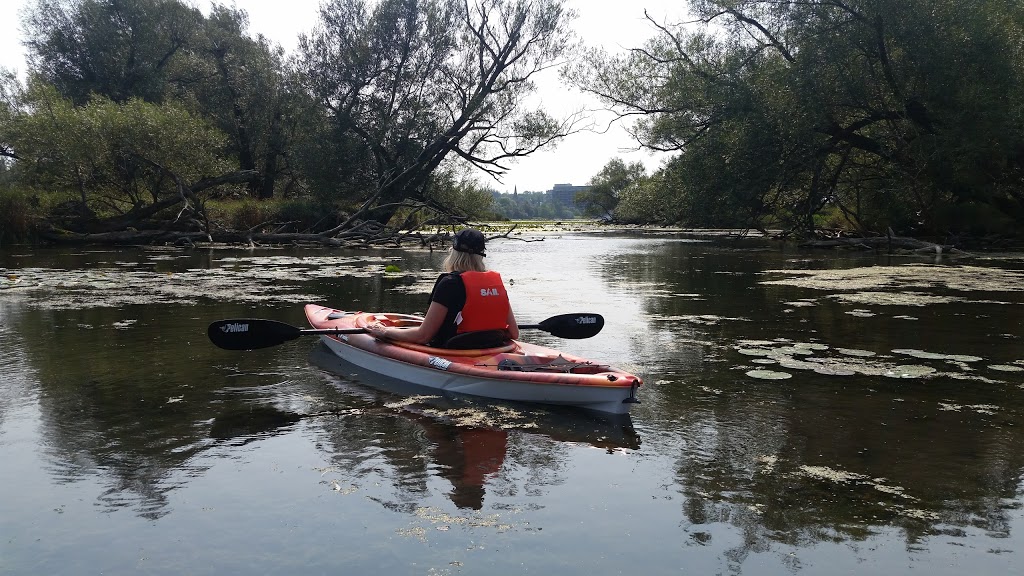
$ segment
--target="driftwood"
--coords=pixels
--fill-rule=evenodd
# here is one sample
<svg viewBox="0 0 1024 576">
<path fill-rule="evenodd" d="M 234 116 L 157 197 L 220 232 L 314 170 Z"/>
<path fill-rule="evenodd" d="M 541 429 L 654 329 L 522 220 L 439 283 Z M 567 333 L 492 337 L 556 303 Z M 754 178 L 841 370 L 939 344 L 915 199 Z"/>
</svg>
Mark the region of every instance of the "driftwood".
<svg viewBox="0 0 1024 576">
<path fill-rule="evenodd" d="M 245 231 L 228 231 L 208 233 L 204 231 L 145 230 L 130 230 L 96 233 L 81 233 L 53 228 L 41 232 L 41 238 L 57 243 L 75 244 L 147 245 L 152 244 L 180 244 L 193 245 L 200 242 L 206 242 L 226 244 L 270 245 L 287 244 L 307 244 L 338 247 L 345 246 L 365 245 L 374 239 L 359 235 L 347 236 L 343 235 L 329 236 L 321 234 L 287 233 L 256 233 Z M 384 243 L 388 239 L 377 239 Z"/>
<path fill-rule="evenodd" d="M 867 250 L 884 250 L 888 252 L 892 252 L 901 250 L 924 254 L 963 254 L 955 246 L 946 244 L 938 244 L 907 237 L 891 236 L 878 237 L 850 238 L 837 238 L 806 241 L 800 244 L 801 247 L 820 248 L 843 248 Z"/>
<path fill-rule="evenodd" d="M 342 232 L 330 231 L 319 233 L 287 233 L 275 232 L 265 233 L 252 230 L 224 230 L 207 232 L 203 230 L 161 229 L 140 230 L 132 229 L 104 232 L 78 232 L 52 227 L 40 230 L 40 237 L 53 243 L 76 244 L 142 245 L 167 244 L 193 246 L 200 243 L 255 245 L 278 245 L 295 244 L 331 247 L 399 246 L 409 241 L 430 249 L 445 248 L 451 243 L 451 234 L 446 232 L 436 232 L 425 234 L 417 230 L 394 232 L 373 221 L 358 222 L 353 228 Z M 501 238 L 532 241 L 509 236 L 518 226 L 514 225 L 502 233 L 489 235 L 488 239 Z"/>
</svg>

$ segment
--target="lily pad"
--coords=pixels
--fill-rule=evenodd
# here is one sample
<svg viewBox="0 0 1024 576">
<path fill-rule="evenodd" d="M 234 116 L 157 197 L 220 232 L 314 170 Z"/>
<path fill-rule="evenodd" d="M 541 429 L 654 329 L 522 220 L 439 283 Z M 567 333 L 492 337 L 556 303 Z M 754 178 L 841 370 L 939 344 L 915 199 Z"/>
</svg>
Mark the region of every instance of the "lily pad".
<svg viewBox="0 0 1024 576">
<path fill-rule="evenodd" d="M 773 357 L 797 355 L 812 355 L 815 351 L 806 347 L 802 347 L 795 345 L 791 345 L 774 349 L 772 352 Z"/>
<path fill-rule="evenodd" d="M 742 347 L 756 347 L 773 346 L 778 343 L 774 341 L 762 340 L 740 340 L 736 343 Z"/>
<path fill-rule="evenodd" d="M 858 357 L 869 357 L 874 356 L 877 354 L 871 351 L 855 349 L 843 348 L 834 348 L 835 351 L 843 355 Z"/>
<path fill-rule="evenodd" d="M 1019 366 L 1015 365 L 991 365 L 987 367 L 993 370 L 1007 372 L 1020 372 L 1024 371 L 1024 367 Z"/>
<path fill-rule="evenodd" d="M 898 354 L 906 355 L 922 359 L 934 359 L 938 360 L 945 359 L 946 355 L 943 354 L 933 353 L 915 349 L 895 349 L 891 352 Z"/>
<path fill-rule="evenodd" d="M 907 355 L 918 358 L 923 359 L 946 360 L 956 362 L 977 362 L 982 360 L 981 357 L 966 355 L 958 355 L 934 353 L 913 349 L 893 349 L 892 353 Z"/>
<path fill-rule="evenodd" d="M 757 369 L 759 370 L 753 370 L 746 372 L 747 376 L 754 378 L 769 380 L 780 380 L 792 378 L 792 375 L 788 373 L 775 371 Z"/>
<path fill-rule="evenodd" d="M 777 358 L 779 365 L 784 368 L 806 370 L 813 370 L 819 366 L 818 364 L 806 361 L 794 359 L 794 358 L 785 356 Z"/>
<path fill-rule="evenodd" d="M 894 378 L 919 378 L 933 374 L 937 372 L 935 368 L 919 365 L 899 365 L 887 370 L 883 375 Z"/>
<path fill-rule="evenodd" d="M 814 372 L 825 375 L 846 376 L 851 376 L 856 374 L 857 372 L 838 365 L 825 364 L 814 367 Z"/>
<path fill-rule="evenodd" d="M 828 345 L 819 343 L 793 343 L 792 347 L 799 349 L 804 349 L 820 351 L 828 350 L 830 348 Z"/>
</svg>

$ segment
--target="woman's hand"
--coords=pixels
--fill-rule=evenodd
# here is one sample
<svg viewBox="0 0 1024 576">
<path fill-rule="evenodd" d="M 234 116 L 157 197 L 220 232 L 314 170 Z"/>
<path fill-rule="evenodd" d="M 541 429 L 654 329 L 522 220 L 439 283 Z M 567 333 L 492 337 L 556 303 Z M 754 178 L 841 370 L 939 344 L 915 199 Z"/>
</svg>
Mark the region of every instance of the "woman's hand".
<svg viewBox="0 0 1024 576">
<path fill-rule="evenodd" d="M 367 327 L 367 331 L 376 338 L 387 339 L 387 327 L 378 321 L 368 325 Z"/>
</svg>

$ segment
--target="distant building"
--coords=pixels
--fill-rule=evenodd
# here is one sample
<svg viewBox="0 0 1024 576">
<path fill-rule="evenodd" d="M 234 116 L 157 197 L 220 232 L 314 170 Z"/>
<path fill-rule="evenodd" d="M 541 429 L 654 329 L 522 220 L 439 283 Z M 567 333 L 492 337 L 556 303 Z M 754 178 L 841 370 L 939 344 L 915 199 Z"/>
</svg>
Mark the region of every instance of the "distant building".
<svg viewBox="0 0 1024 576">
<path fill-rule="evenodd" d="M 546 194 L 555 201 L 566 206 L 571 206 L 575 204 L 575 198 L 576 194 L 590 189 L 590 186 L 576 186 L 569 184 L 555 184 Z"/>
</svg>

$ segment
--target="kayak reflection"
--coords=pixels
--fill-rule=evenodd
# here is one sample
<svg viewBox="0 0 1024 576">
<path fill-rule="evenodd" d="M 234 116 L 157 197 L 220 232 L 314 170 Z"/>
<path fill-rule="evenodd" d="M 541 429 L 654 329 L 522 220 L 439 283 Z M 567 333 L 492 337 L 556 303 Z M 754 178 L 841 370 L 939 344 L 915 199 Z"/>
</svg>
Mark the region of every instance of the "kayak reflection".
<svg viewBox="0 0 1024 576">
<path fill-rule="evenodd" d="M 482 508 L 486 481 L 501 469 L 505 458 L 508 441 L 508 431 L 500 429 L 478 428 L 468 428 L 446 425 L 425 417 L 417 419 L 434 445 L 433 454 L 435 462 L 444 477 L 452 484 L 453 490 L 448 496 L 457 507 L 478 510 Z"/>
<path fill-rule="evenodd" d="M 629 415 L 591 414 L 574 409 L 494 401 L 460 395 L 438 396 L 438 390 L 420 387 L 361 370 L 339 358 L 321 345 L 316 345 L 309 355 L 311 363 L 325 371 L 324 377 L 346 397 L 337 399 L 337 405 L 358 405 L 359 414 L 365 419 L 387 415 L 397 415 L 402 421 L 414 423 L 423 434 L 403 434 L 391 440 L 407 446 L 383 453 L 401 461 L 393 462 L 395 469 L 408 469 L 410 455 L 425 452 L 430 473 L 444 478 L 454 487 L 448 496 L 457 507 L 478 510 L 482 508 L 487 485 L 501 470 L 507 458 L 510 434 L 538 435 L 557 442 L 582 443 L 609 451 L 639 448 L 641 443 Z M 424 440 L 430 445 L 417 448 L 414 444 Z M 331 420 L 324 420 L 325 428 L 330 426 Z"/>
</svg>

